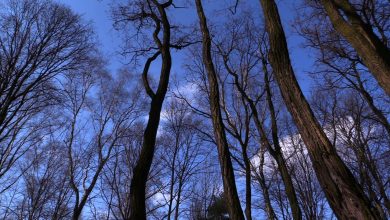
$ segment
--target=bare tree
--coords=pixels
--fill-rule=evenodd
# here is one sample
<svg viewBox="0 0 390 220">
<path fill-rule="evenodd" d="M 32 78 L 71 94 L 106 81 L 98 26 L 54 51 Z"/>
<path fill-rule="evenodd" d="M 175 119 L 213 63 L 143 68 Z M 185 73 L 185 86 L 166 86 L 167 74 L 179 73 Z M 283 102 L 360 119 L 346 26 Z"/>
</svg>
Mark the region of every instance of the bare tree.
<svg viewBox="0 0 390 220">
<path fill-rule="evenodd" d="M 329 1 L 323 0 L 321 2 L 329 17 L 334 27 L 353 47 L 362 59 L 365 64 L 369 69 L 380 85 L 389 96 L 390 94 L 390 63 L 389 59 L 390 55 L 390 50 L 387 43 L 386 30 L 380 29 L 376 29 L 374 25 L 371 24 L 371 21 L 376 22 L 380 19 L 385 19 L 385 23 L 389 18 L 390 14 L 385 12 L 384 17 L 378 19 L 379 14 L 375 14 L 377 5 L 375 1 L 363 1 L 362 8 L 357 8 L 358 4 L 354 4 L 347 0 L 333 0 Z M 381 40 L 374 31 L 378 31 L 385 39 Z M 383 7 L 386 7 L 386 3 L 384 3 Z M 379 4 L 384 2 L 378 1 Z M 387 10 L 389 9 L 387 2 Z"/>
<path fill-rule="evenodd" d="M 268 219 L 272 220 L 277 219 L 277 217 L 275 211 L 273 207 L 271 198 L 270 193 L 270 187 L 266 180 L 265 176 L 266 172 L 265 171 L 265 156 L 266 150 L 264 147 L 259 149 L 261 150 L 257 153 L 257 160 L 259 161 L 254 161 L 253 164 L 254 168 L 253 172 L 254 178 L 258 183 L 262 192 L 262 194 L 264 205 L 262 208 L 265 209 L 266 214 Z"/>
<path fill-rule="evenodd" d="M 386 131 L 382 130 L 379 122 L 369 119 L 371 118 L 366 116 L 371 114 L 369 106 L 362 97 L 356 95 L 356 91 L 352 89 L 341 91 L 336 89 L 328 91 L 326 96 L 322 92 L 318 92 L 315 97 L 321 97 L 321 104 L 316 98 L 313 103 L 317 113 L 324 121 L 325 126 L 333 140 L 337 145 L 339 154 L 347 164 L 363 188 L 372 204 L 374 204 L 381 213 L 382 218 L 386 218 L 386 209 L 388 213 L 388 197 L 385 192 L 387 179 L 386 170 L 383 166 L 384 148 L 389 142 Z"/>
<path fill-rule="evenodd" d="M 260 0 L 265 18 L 265 22 L 270 44 L 269 59 L 282 95 L 287 107 L 289 110 L 306 145 L 319 181 L 332 208 L 338 217 L 342 219 L 357 218 L 380 219 L 378 212 L 372 205 L 350 171 L 338 155 L 335 148 L 326 136 L 323 130 L 316 119 L 299 86 L 295 77 L 291 64 L 284 32 L 281 23 L 278 10 L 275 2 L 271 0 Z"/>
<path fill-rule="evenodd" d="M 147 59 L 143 70 L 142 77 L 146 93 L 148 94 L 151 99 L 148 121 L 145 130 L 141 151 L 133 173 L 130 192 L 131 196 L 130 209 L 131 213 L 128 219 L 146 219 L 145 196 L 145 189 L 148 178 L 149 171 L 152 163 L 155 150 L 156 137 L 160 119 L 160 115 L 163 103 L 168 87 L 172 63 L 172 59 L 170 49 L 173 48 L 180 49 L 188 44 L 183 37 L 178 37 L 177 40 L 172 39 L 171 32 L 172 26 L 168 18 L 167 9 L 173 7 L 172 0 L 161 3 L 156 0 L 149 0 L 145 1 L 140 1 L 130 2 L 124 6 L 119 6 L 117 11 L 113 11 L 118 23 L 129 21 L 135 23 L 138 30 L 145 28 L 151 29 L 152 40 L 143 39 L 150 44 L 138 50 L 131 51 L 137 55 L 148 53 L 152 55 Z M 160 55 L 162 61 L 159 81 L 155 93 L 149 83 L 148 73 L 150 66 Z"/>
<path fill-rule="evenodd" d="M 128 74 L 121 76 L 117 82 L 104 72 L 95 79 L 89 75 L 79 76 L 72 76 L 64 89 L 68 100 L 69 122 L 64 141 L 67 149 L 68 174 L 70 179 L 70 184 L 74 198 L 72 218 L 79 219 L 83 209 L 89 200 L 92 193 L 107 162 L 111 157 L 113 149 L 120 144 L 119 140 L 126 136 L 126 131 L 135 122 L 139 115 L 138 106 L 138 95 L 134 95 L 134 99 L 128 100 L 124 98 L 131 96 L 130 87 L 123 79 L 131 77 Z M 88 94 L 93 89 L 97 90 L 96 99 L 88 98 Z M 138 89 L 131 92 L 139 93 Z"/>
<path fill-rule="evenodd" d="M 33 161 L 31 166 L 30 162 L 25 162 L 21 169 L 26 169 L 23 173 L 23 177 L 19 184 L 20 190 L 20 198 L 16 202 L 16 206 L 9 210 L 9 218 L 28 219 L 38 219 L 42 218 L 47 219 L 64 219 L 69 218 L 71 214 L 70 201 L 71 195 L 70 190 L 69 179 L 66 174 L 66 166 L 61 162 L 65 155 L 65 151 L 61 149 L 62 145 L 52 140 L 47 145 L 42 148 L 38 147 L 33 150 L 27 152 L 26 159 Z M 28 169 L 25 168 L 26 165 Z"/>
<path fill-rule="evenodd" d="M 47 128 L 49 122 L 44 122 L 45 117 L 43 109 L 56 103 L 55 91 L 57 86 L 55 82 L 69 70 L 77 68 L 89 59 L 89 55 L 92 50 L 91 32 L 88 26 L 82 23 L 80 17 L 64 6 L 50 1 L 28 0 L 19 1 L 8 0 L 0 13 L 1 32 L 0 43 L 0 138 L 0 177 L 4 176 L 23 155 L 27 150 L 29 146 L 42 140 L 42 129 Z"/>
<path fill-rule="evenodd" d="M 299 86 L 292 68 L 285 36 L 275 0 L 260 0 L 263 13 L 253 12 L 255 2 L 234 0 L 224 2 L 217 1 L 202 5 L 206 1 L 154 0 L 122 0 L 110 5 L 114 26 L 123 36 L 122 53 L 128 62 L 117 72 L 108 71 L 95 42 L 92 28 L 69 8 L 52 0 L 4 0 L 0 12 L 0 215 L 2 219 L 94 219 L 101 220 L 118 219 L 135 220 L 158 219 L 179 220 L 233 219 L 237 220 L 261 218 L 276 219 L 383 219 L 390 217 L 389 186 L 389 147 L 390 140 L 388 74 L 390 4 L 385 0 L 323 0 L 301 2 L 304 8 L 298 12 L 297 30 L 315 56 L 315 67 L 310 72 L 315 86 L 308 102 Z M 181 61 L 183 57 L 175 52 L 188 47 L 189 51 L 183 65 L 184 75 L 180 71 L 172 84 L 172 60 Z M 180 19 L 186 13 L 197 25 Z M 213 11 L 213 20 L 209 20 L 208 11 Z M 139 80 L 135 78 L 140 66 Z"/>
<path fill-rule="evenodd" d="M 320 7 L 313 2 L 310 4 L 305 4 L 306 13 L 300 13 L 297 22 L 298 31 L 302 37 L 306 38 L 305 46 L 316 49 L 319 54 L 316 57 L 316 62 L 319 66 L 312 74 L 319 83 L 319 86 L 324 89 L 354 89 L 359 92 L 360 96 L 366 101 L 374 114 L 373 120 L 379 121 L 390 135 L 390 125 L 387 119 L 388 112 L 385 111 L 383 104 L 388 96 L 377 89 L 377 83 L 365 66 L 363 61 L 345 39 L 333 29 L 331 22 L 326 20 L 326 12 Z M 376 29 L 385 30 L 388 22 L 382 18 L 375 18 L 383 14 L 379 8 L 381 3 L 377 3 L 364 9 L 368 11 L 369 15 L 374 21 L 378 19 Z M 381 41 L 387 42 L 386 34 Z M 370 6 L 369 1 L 365 2 Z M 364 5 L 360 7 L 365 7 L 365 3 Z"/>
<path fill-rule="evenodd" d="M 281 128 L 285 131 L 286 136 L 280 140 L 282 148 L 286 151 L 284 155 L 288 158 L 288 162 L 290 169 L 290 174 L 295 184 L 298 199 L 301 206 L 304 219 L 327 219 L 334 214 L 328 209 L 328 203 L 322 190 L 317 178 L 307 150 L 302 139 L 293 125 L 292 119 L 287 113 L 282 119 L 283 122 Z"/>
<path fill-rule="evenodd" d="M 212 161 L 214 158 L 208 158 L 202 165 L 203 169 L 201 170 L 203 171 L 196 174 L 197 180 L 196 182 L 193 182 L 192 193 L 189 210 L 188 219 L 197 220 L 204 220 L 208 219 L 209 215 L 208 211 L 210 206 L 213 202 L 213 197 L 217 196 L 221 194 L 220 179 L 220 175 L 217 169 L 214 169 L 218 166 Z"/>
<path fill-rule="evenodd" d="M 231 161 L 229 149 L 221 113 L 219 92 L 217 76 L 214 66 L 211 54 L 211 39 L 207 25 L 206 18 L 203 9 L 202 4 L 200 0 L 195 1 L 201 29 L 203 42 L 203 62 L 207 72 L 209 87 L 210 110 L 212 118 L 215 138 L 216 139 L 224 187 L 224 191 L 228 205 L 229 215 L 231 219 L 244 219 L 244 215 L 242 211 L 236 187 L 232 162 Z"/>
<path fill-rule="evenodd" d="M 221 42 L 217 43 L 217 47 L 222 60 L 223 65 L 227 73 L 231 75 L 234 86 L 234 90 L 239 94 L 237 99 L 242 99 L 242 105 L 248 107 L 247 111 L 251 114 L 250 120 L 253 120 L 257 132 L 261 140 L 259 145 L 264 145 L 267 150 L 277 163 L 284 183 L 287 196 L 289 200 L 294 219 L 301 219 L 302 216 L 297 198 L 291 177 L 279 143 L 279 137 L 277 113 L 274 104 L 273 92 L 271 86 L 271 77 L 268 70 L 267 58 L 265 54 L 267 50 L 267 46 L 264 32 L 260 30 L 254 32 L 256 25 L 250 14 L 246 13 L 243 18 L 233 19 L 225 26 L 226 34 L 223 34 Z M 270 120 L 271 133 L 270 138 L 266 129 L 265 120 Z M 258 110 L 260 106 L 268 106 L 263 110 Z M 257 77 L 261 77 L 265 80 L 253 80 Z M 245 119 L 238 119 L 239 123 L 245 121 Z M 230 114 L 225 117 L 229 120 Z M 259 71 L 263 76 L 257 74 Z M 231 125 L 235 123 L 227 123 Z M 239 136 L 238 134 L 233 136 Z"/>
<path fill-rule="evenodd" d="M 186 211 L 183 203 L 192 196 L 190 181 L 195 181 L 195 174 L 201 171 L 201 165 L 208 157 L 204 149 L 205 148 L 203 140 L 199 136 L 197 130 L 201 122 L 198 119 L 190 110 L 189 106 L 182 100 L 178 99 L 171 99 L 164 114 L 164 119 L 160 141 L 161 148 L 159 154 L 162 159 L 162 164 L 165 168 L 164 176 L 167 177 L 167 187 L 161 192 L 167 202 L 168 209 L 166 215 L 167 219 L 179 219 L 179 216 L 184 215 Z"/>
</svg>

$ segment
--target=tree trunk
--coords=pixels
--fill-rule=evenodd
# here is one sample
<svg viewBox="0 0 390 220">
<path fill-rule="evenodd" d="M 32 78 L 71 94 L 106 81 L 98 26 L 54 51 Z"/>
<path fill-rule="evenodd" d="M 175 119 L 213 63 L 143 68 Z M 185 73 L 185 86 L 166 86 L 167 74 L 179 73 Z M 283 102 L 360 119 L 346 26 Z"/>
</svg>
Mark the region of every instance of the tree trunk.
<svg viewBox="0 0 390 220">
<path fill-rule="evenodd" d="M 260 155 L 259 173 L 256 172 L 255 178 L 256 177 L 259 183 L 263 193 L 263 197 L 265 205 L 265 207 L 268 219 L 271 220 L 275 220 L 278 218 L 277 217 L 271 203 L 271 201 L 267 184 L 266 183 L 263 169 L 264 167 L 264 155 L 265 151 L 263 150 L 261 150 Z"/>
<path fill-rule="evenodd" d="M 302 214 L 293 184 L 292 180 L 287 168 L 287 164 L 283 157 L 279 141 L 276 117 L 271 95 L 272 96 L 269 84 L 268 71 L 266 65 L 266 61 L 263 59 L 262 61 L 263 67 L 266 95 L 267 93 L 267 102 L 269 107 L 272 125 L 272 139 L 274 143 L 274 149 L 267 137 L 263 124 L 260 120 L 258 112 L 256 106 L 254 102 L 248 95 L 239 83 L 238 75 L 231 71 L 227 68 L 230 74 L 234 75 L 235 84 L 238 90 L 243 97 L 248 103 L 251 109 L 253 116 L 254 122 L 260 137 L 262 143 L 267 149 L 271 155 L 276 161 L 278 165 L 278 170 L 280 171 L 290 205 L 293 214 L 293 218 L 296 220 L 302 219 Z M 224 64 L 227 65 L 226 59 Z"/>
<path fill-rule="evenodd" d="M 168 213 L 167 220 L 169 220 L 171 219 L 171 215 L 173 211 L 172 209 L 174 197 L 174 193 L 175 177 L 175 172 L 176 166 L 175 168 L 176 161 L 176 157 L 178 152 L 179 146 L 179 133 L 177 133 L 175 139 L 175 148 L 172 160 L 171 169 L 170 187 L 169 190 L 170 195 L 168 209 Z"/>
<path fill-rule="evenodd" d="M 147 90 L 151 88 L 146 86 L 146 88 L 148 93 L 152 99 L 150 107 L 148 123 L 144 132 L 142 148 L 137 162 L 134 169 L 130 187 L 130 217 L 127 219 L 134 220 L 146 220 L 146 205 L 145 207 L 146 184 L 151 165 L 154 157 L 156 137 L 160 119 L 160 115 L 164 99 L 167 91 L 169 80 L 170 72 L 172 64 L 172 60 L 170 52 L 170 29 L 171 27 L 165 11 L 165 6 L 158 4 L 156 5 L 161 16 L 161 22 L 163 26 L 163 39 L 159 49 L 162 57 L 162 63 L 160 77 L 156 94 L 150 94 L 154 92 Z"/>
<path fill-rule="evenodd" d="M 179 218 L 179 212 L 180 202 L 182 190 L 183 184 L 182 174 L 183 175 L 182 173 L 180 179 L 179 177 L 178 193 L 176 203 L 175 211 L 174 220 L 178 220 Z"/>
<path fill-rule="evenodd" d="M 157 131 L 159 124 L 160 118 L 160 114 L 163 102 L 164 97 L 157 97 L 152 100 L 148 123 L 144 133 L 142 149 L 138 160 L 133 172 L 133 175 L 130 187 L 130 198 L 131 196 L 130 204 L 131 208 L 130 209 L 131 214 L 130 219 L 135 220 L 139 220 L 146 219 L 146 215 L 145 198 L 146 191 L 145 190 L 149 172 L 153 159 L 155 148 L 156 137 Z"/>
<path fill-rule="evenodd" d="M 357 13 L 355 8 L 346 0 L 321 0 L 322 3 L 334 27 L 352 46 L 356 51 L 370 71 L 387 94 L 390 95 L 390 51 L 387 45 L 383 44 L 379 38 L 375 34 L 371 26 L 365 23 Z M 347 21 L 343 18 L 346 17 Z"/>
<path fill-rule="evenodd" d="M 271 121 L 272 138 L 273 142 L 274 150 L 269 143 L 268 145 L 269 151 L 271 155 L 277 162 L 279 171 L 280 171 L 285 188 L 286 194 L 288 198 L 292 212 L 294 220 L 298 220 L 302 219 L 302 214 L 296 194 L 294 186 L 292 180 L 291 176 L 288 170 L 287 164 L 283 156 L 282 150 L 279 142 L 279 138 L 277 120 L 275 110 L 272 99 L 272 95 L 270 85 L 270 83 L 266 60 L 264 58 L 262 61 L 264 76 L 266 95 L 266 97 L 270 113 Z"/>
<path fill-rule="evenodd" d="M 233 166 L 231 160 L 224 126 L 220 106 L 220 101 L 217 77 L 211 55 L 211 39 L 207 25 L 205 16 L 201 0 L 195 0 L 196 6 L 201 28 L 203 41 L 203 61 L 207 72 L 210 92 L 209 98 L 210 100 L 210 109 L 214 131 L 215 139 L 216 139 L 220 165 L 221 169 L 225 196 L 229 213 L 230 219 L 235 220 L 241 220 L 245 219 L 240 203 L 236 187 Z"/>
<path fill-rule="evenodd" d="M 74 210 L 72 216 L 72 220 L 79 220 L 80 215 L 81 217 L 82 209 L 77 208 L 75 209 Z"/>
<path fill-rule="evenodd" d="M 379 213 L 370 203 L 368 199 L 350 171 L 346 166 L 339 156 L 316 119 L 299 86 L 294 74 L 291 64 L 285 36 L 276 4 L 273 0 L 260 0 L 262 6 L 270 44 L 269 60 L 272 67 L 282 95 L 286 105 L 292 116 L 306 146 L 318 179 L 333 210 L 339 219 L 380 219 Z"/>
<path fill-rule="evenodd" d="M 245 204 L 246 204 L 245 208 L 245 212 L 246 220 L 252 220 L 251 211 L 252 202 L 251 195 L 252 194 L 251 191 L 251 167 L 250 160 L 247 154 L 247 151 L 246 146 L 244 150 L 243 148 L 243 158 L 245 166 L 245 182 L 246 196 L 245 194 L 246 199 Z"/>
</svg>

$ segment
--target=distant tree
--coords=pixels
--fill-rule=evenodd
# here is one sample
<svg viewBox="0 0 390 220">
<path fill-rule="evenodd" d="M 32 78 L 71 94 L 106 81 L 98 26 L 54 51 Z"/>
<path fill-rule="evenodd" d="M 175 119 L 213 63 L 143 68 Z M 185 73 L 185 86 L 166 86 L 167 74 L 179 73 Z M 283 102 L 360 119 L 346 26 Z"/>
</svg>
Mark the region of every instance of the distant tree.
<svg viewBox="0 0 390 220">
<path fill-rule="evenodd" d="M 71 215 L 71 209 L 70 204 L 71 192 L 69 180 L 66 174 L 67 171 L 66 166 L 63 162 L 66 152 L 58 147 L 61 143 L 56 143 L 56 140 L 52 140 L 45 146 L 33 146 L 34 150 L 28 151 L 25 156 L 28 161 L 21 164 L 22 173 L 22 177 L 18 184 L 19 189 L 11 189 L 7 191 L 11 193 L 19 194 L 5 212 L 3 218 L 26 219 L 68 219 Z"/>
<path fill-rule="evenodd" d="M 199 172 L 196 176 L 197 177 L 197 181 L 193 183 L 193 187 L 192 188 L 193 194 L 192 194 L 189 208 L 190 210 L 188 218 L 194 220 L 205 220 L 209 219 L 209 207 L 214 203 L 215 197 L 221 195 L 221 185 L 220 187 L 221 181 L 220 182 L 221 177 L 216 168 L 217 167 L 212 165 L 213 161 L 206 161 L 203 164 L 203 172 Z M 228 213 L 225 204 L 224 213 Z"/>
<path fill-rule="evenodd" d="M 181 99 L 174 98 L 169 101 L 163 118 L 162 127 L 162 133 L 159 141 L 160 148 L 158 154 L 161 159 L 161 165 L 164 169 L 161 179 L 169 179 L 161 182 L 168 187 L 164 187 L 161 193 L 166 199 L 168 208 L 166 216 L 168 220 L 173 219 L 178 220 L 186 211 L 185 203 L 192 195 L 191 182 L 196 180 L 196 174 L 202 171 L 202 164 L 208 157 L 206 147 L 205 142 L 200 138 L 198 130 L 201 123 L 194 113 L 191 112 L 189 106 Z"/>
<path fill-rule="evenodd" d="M 71 70 L 76 70 L 87 64 L 93 52 L 92 33 L 89 27 L 82 22 L 79 16 L 75 14 L 68 8 L 60 4 L 51 1 L 29 0 L 8 0 L 3 2 L 0 12 L 0 178 L 3 183 L 0 190 L 7 188 L 7 184 L 2 177 L 13 167 L 16 161 L 26 153 L 30 146 L 43 140 L 44 129 L 51 125 L 52 121 L 48 120 L 52 114 L 46 109 L 59 102 L 56 92 L 58 88 L 58 82 Z"/>
<path fill-rule="evenodd" d="M 80 218 L 83 209 L 89 200 L 98 182 L 100 176 L 108 161 L 111 159 L 114 148 L 118 147 L 123 140 L 127 135 L 128 129 L 136 123 L 139 116 L 139 96 L 140 90 L 135 89 L 131 90 L 131 86 L 122 78 L 130 78 L 131 76 L 125 73 L 122 77 L 118 76 L 119 81 L 113 80 L 109 74 L 96 72 L 96 77 L 86 77 L 75 76 L 71 78 L 69 83 L 65 85 L 64 89 L 69 103 L 65 109 L 68 117 L 68 122 L 65 130 L 66 134 L 64 141 L 67 151 L 67 157 L 68 173 L 70 180 L 70 185 L 73 192 L 73 209 L 72 218 L 76 220 Z M 97 92 L 91 97 L 87 96 L 93 89 Z M 132 95 L 133 99 L 126 99 Z"/>
</svg>

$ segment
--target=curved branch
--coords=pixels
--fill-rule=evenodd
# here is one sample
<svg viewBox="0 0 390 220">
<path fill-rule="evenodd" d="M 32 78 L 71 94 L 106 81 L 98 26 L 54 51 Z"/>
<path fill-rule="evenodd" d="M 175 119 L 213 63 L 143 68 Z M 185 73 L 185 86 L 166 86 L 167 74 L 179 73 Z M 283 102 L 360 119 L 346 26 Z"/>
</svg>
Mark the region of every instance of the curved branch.
<svg viewBox="0 0 390 220">
<path fill-rule="evenodd" d="M 143 83 L 147 94 L 152 98 L 156 95 L 155 94 L 150 86 L 148 79 L 148 73 L 151 63 L 162 53 L 159 51 L 152 56 L 148 58 L 146 62 L 143 70 L 142 77 Z"/>
</svg>

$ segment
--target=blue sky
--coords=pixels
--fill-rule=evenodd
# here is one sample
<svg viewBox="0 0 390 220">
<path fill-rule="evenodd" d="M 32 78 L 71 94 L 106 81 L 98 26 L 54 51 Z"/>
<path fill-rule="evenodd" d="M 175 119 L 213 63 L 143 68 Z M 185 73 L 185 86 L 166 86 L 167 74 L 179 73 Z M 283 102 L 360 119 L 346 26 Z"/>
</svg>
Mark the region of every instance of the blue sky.
<svg viewBox="0 0 390 220">
<path fill-rule="evenodd" d="M 74 11 L 82 15 L 83 19 L 92 23 L 105 58 L 109 60 L 109 68 L 112 72 L 118 70 L 126 60 L 118 54 L 122 42 L 119 33 L 114 30 L 112 26 L 112 22 L 110 12 L 110 5 L 116 2 L 115 1 L 105 0 L 58 0 L 58 1 L 70 6 Z M 294 19 L 296 12 L 296 8 L 300 1 L 281 0 L 277 1 L 282 21 L 286 34 L 290 51 L 291 58 L 295 73 L 305 95 L 309 95 L 311 89 L 312 81 L 306 72 L 313 68 L 313 57 L 312 52 L 308 49 L 302 48 L 303 39 L 295 33 L 291 25 Z M 187 9 L 183 9 L 181 13 L 179 9 L 175 9 L 180 12 L 175 12 L 175 19 L 192 22 L 195 18 L 195 9 L 193 9 L 191 13 L 191 8 Z M 182 74 L 181 66 L 185 56 L 183 52 L 173 53 L 173 66 L 172 73 L 177 74 Z M 259 12 L 261 12 L 260 5 L 258 0 L 249 0 L 252 4 L 256 6 Z M 158 72 L 157 66 L 151 69 L 152 72 Z M 230 0 L 219 0 L 223 5 Z M 208 17 L 212 20 L 212 15 Z M 211 1 L 205 1 L 206 4 Z"/>
</svg>

